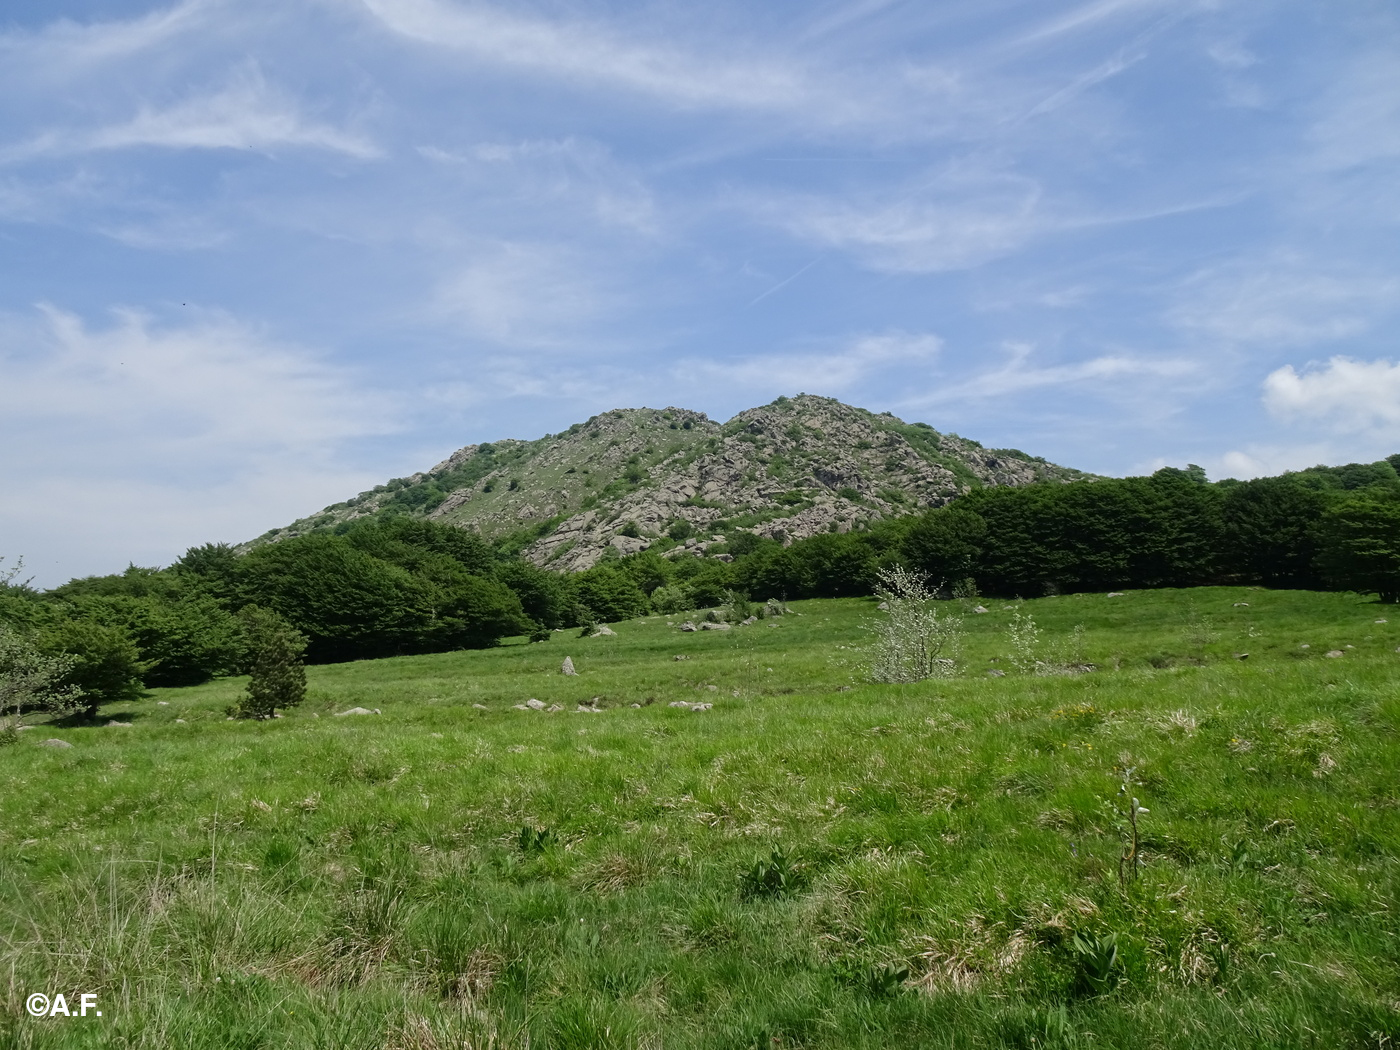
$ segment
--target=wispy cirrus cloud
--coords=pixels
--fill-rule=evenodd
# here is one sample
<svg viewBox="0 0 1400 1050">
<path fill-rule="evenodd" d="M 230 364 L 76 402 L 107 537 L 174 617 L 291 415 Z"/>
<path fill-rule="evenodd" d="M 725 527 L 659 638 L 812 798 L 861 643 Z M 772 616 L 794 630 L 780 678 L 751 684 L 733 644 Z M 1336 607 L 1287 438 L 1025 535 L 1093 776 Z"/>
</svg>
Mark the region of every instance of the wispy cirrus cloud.
<svg viewBox="0 0 1400 1050">
<path fill-rule="evenodd" d="M 723 387 L 731 397 L 735 391 L 752 391 L 755 397 L 802 391 L 845 393 L 883 373 L 896 368 L 903 371 L 932 365 L 943 346 L 942 338 L 930 333 L 912 333 L 899 330 L 853 336 L 837 349 L 751 355 L 718 359 L 689 358 L 675 366 L 673 372 L 676 383 Z"/>
<path fill-rule="evenodd" d="M 602 320 L 619 309 L 623 297 L 587 258 L 565 245 L 511 241 L 482 248 L 475 259 L 447 274 L 436 290 L 433 304 L 438 313 L 472 333 L 495 344 L 543 349 L 575 349 Z"/>
<path fill-rule="evenodd" d="M 969 268 L 1016 251 L 1053 225 L 1040 210 L 1041 188 L 1032 178 L 1004 172 L 977 172 L 965 169 L 940 173 L 921 186 L 871 199 L 796 194 L 759 199 L 747 204 L 756 216 L 808 243 L 849 252 L 873 269 L 898 273 L 933 273 Z"/>
<path fill-rule="evenodd" d="M 1130 390 L 1149 380 L 1154 383 L 1153 392 L 1159 394 L 1161 381 L 1190 377 L 1200 371 L 1198 363 L 1186 358 L 1119 354 L 1104 354 L 1091 358 L 1062 364 L 1040 365 L 1033 363 L 1034 347 L 1023 343 L 1007 344 L 1008 358 L 1003 364 L 980 372 L 966 379 L 943 386 L 929 393 L 912 397 L 903 403 L 915 406 L 931 406 L 964 400 L 1004 397 L 1044 388 L 1075 386 L 1106 393 L 1127 384 Z"/>
<path fill-rule="evenodd" d="M 1168 314 L 1176 325 L 1205 337 L 1231 345 L 1304 346 L 1347 338 L 1363 333 L 1383 314 L 1394 309 L 1400 290 L 1400 279 L 1391 274 L 1330 268 L 1326 264 L 1312 265 L 1304 258 L 1290 252 L 1242 260 L 1229 266 L 1204 270 L 1192 276 L 1181 287 L 1178 304 Z"/>
<path fill-rule="evenodd" d="M 157 9 L 132 19 L 81 23 L 61 18 L 35 30 L 14 29 L 0 33 L 0 68 L 7 70 L 0 77 L 20 76 L 48 81 L 88 73 L 108 63 L 122 61 L 172 44 L 179 38 L 208 28 L 214 5 L 207 0 L 186 0 L 171 7 Z"/>
<path fill-rule="evenodd" d="M 163 108 L 144 106 L 131 119 L 91 129 L 50 129 L 25 142 L 0 149 L 0 163 L 12 163 L 47 157 L 144 147 L 171 149 L 244 149 L 265 150 L 283 146 L 327 150 L 369 160 L 381 154 L 368 138 L 309 119 L 294 100 L 270 85 L 255 64 L 241 67 L 226 87 L 213 93 L 191 95 L 182 101 Z"/>
<path fill-rule="evenodd" d="M 405 38 L 470 54 L 502 67 L 530 70 L 556 78 L 629 91 L 682 107 L 718 107 L 748 109 L 786 109 L 806 103 L 819 94 L 834 102 L 797 64 L 769 58 L 742 58 L 719 53 L 697 53 L 663 40 L 650 42 L 598 20 L 554 19 L 496 6 L 449 3 L 442 0 L 363 0 L 364 5 L 386 27 Z"/>
</svg>

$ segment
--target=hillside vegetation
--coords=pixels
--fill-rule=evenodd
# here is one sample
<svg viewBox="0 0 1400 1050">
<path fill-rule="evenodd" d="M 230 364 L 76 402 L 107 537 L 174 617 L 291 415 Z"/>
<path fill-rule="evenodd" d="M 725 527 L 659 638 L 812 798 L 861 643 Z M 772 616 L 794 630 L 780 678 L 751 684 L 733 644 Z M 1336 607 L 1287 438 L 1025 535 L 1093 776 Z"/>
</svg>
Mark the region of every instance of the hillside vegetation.
<svg viewBox="0 0 1400 1050">
<path fill-rule="evenodd" d="M 420 1050 L 472 1047 L 1383 1047 L 1399 1036 L 1398 622 L 1356 595 L 1209 587 L 1005 602 L 946 602 L 941 613 L 964 618 L 966 641 L 956 677 L 900 687 L 865 684 L 862 623 L 880 615 L 871 599 L 795 602 L 789 614 L 725 632 L 679 633 L 660 616 L 616 625 L 617 636 L 310 668 L 309 702 L 276 722 L 224 721 L 240 679 L 156 692 L 158 702 L 108 708 L 123 728 L 40 726 L 3 753 L 0 834 L 0 959 L 5 1045 L 32 1047 L 306 1047 Z M 32 990 L 97 992 L 103 1018 L 32 1020 L 22 1000 Z M 1136 867 L 1126 809 L 1134 795 L 1141 805 Z M 334 718 L 353 706 L 381 713 Z M 558 673 L 567 653 L 580 674 Z"/>
<path fill-rule="evenodd" d="M 467 446 L 428 471 L 391 482 L 261 537 L 262 541 L 301 535 L 369 517 L 403 514 L 469 527 L 484 537 L 522 547 L 532 563 L 567 572 L 591 567 L 608 553 L 664 552 L 693 553 L 718 537 L 740 533 L 786 542 L 829 531 L 845 532 L 872 522 L 943 504 L 976 488 L 1088 477 L 1016 450 L 987 450 L 975 441 L 805 393 L 744 411 L 722 425 L 699 412 L 678 408 L 613 410 L 534 441 L 506 440 Z"/>
</svg>

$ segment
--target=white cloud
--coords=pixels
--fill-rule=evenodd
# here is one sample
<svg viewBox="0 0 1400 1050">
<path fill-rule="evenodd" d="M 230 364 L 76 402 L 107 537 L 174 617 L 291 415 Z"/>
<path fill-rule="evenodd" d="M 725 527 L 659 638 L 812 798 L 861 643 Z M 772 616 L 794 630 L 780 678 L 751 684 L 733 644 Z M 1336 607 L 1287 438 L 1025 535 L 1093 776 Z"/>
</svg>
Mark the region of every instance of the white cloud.
<svg viewBox="0 0 1400 1050">
<path fill-rule="evenodd" d="M 1187 281 L 1179 294 L 1180 303 L 1168 315 L 1175 324 L 1232 345 L 1302 346 L 1350 337 L 1366 331 L 1381 313 L 1392 308 L 1400 291 L 1400 280 L 1371 273 L 1320 272 L 1299 257 L 1281 256 L 1201 272 Z"/>
<path fill-rule="evenodd" d="M 238 70 L 227 87 L 212 94 L 196 95 L 163 110 L 145 106 L 130 120 L 91 130 L 49 130 L 27 142 L 0 150 L 0 162 L 24 161 L 38 157 L 141 147 L 180 149 L 244 149 L 265 150 L 280 146 L 324 149 L 364 159 L 379 156 L 379 150 L 366 138 L 305 118 L 296 103 L 270 86 L 256 67 L 246 66 Z"/>
<path fill-rule="evenodd" d="M 1263 384 L 1263 403 L 1271 414 L 1283 420 L 1318 422 L 1337 432 L 1386 431 L 1400 439 L 1400 364 L 1383 359 L 1360 361 L 1336 355 L 1325 366 L 1306 369 L 1300 374 L 1289 364 L 1269 374 Z"/>
<path fill-rule="evenodd" d="M 943 174 L 930 184 L 893 201 L 851 201 L 800 195 L 758 203 L 754 209 L 765 219 L 808 242 L 852 252 L 872 268 L 889 272 L 928 273 L 970 268 L 1016 251 L 1051 225 L 1037 208 L 1041 195 L 1039 185 L 1030 179 L 1006 174 L 957 171 Z"/>
<path fill-rule="evenodd" d="M 26 555 L 47 586 L 44 565 L 62 563 L 67 573 L 119 570 L 128 558 L 167 562 L 189 545 L 214 539 L 243 540 L 354 492 L 375 480 L 341 462 L 345 442 L 395 429 L 394 408 L 384 396 L 359 391 L 350 377 L 302 350 L 278 346 L 226 317 L 208 316 L 181 327 L 163 327 L 136 313 L 122 311 L 107 328 L 92 329 L 71 314 L 47 307 L 38 321 L 8 318 L 0 328 L 0 442 L 15 453 L 0 461 L 0 482 L 11 495 L 0 512 L 9 553 Z"/>
<path fill-rule="evenodd" d="M 436 294 L 437 311 L 464 324 L 471 332 L 500 344 L 544 349 L 574 347 L 581 335 L 600 319 L 616 310 L 622 297 L 608 287 L 589 261 L 566 248 L 554 245 L 510 242 L 497 245 L 441 283 Z"/>
<path fill-rule="evenodd" d="M 556 21 L 479 4 L 455 4 L 434 0 L 364 0 L 365 6 L 393 32 L 422 42 L 465 52 L 501 66 L 526 69 L 565 79 L 624 89 L 684 107 L 717 107 L 747 109 L 785 109 L 807 103 L 817 90 L 802 71 L 791 65 L 770 59 L 744 60 L 715 54 L 699 56 L 666 44 L 642 41 L 598 22 Z M 835 96 L 820 92 L 829 103 L 845 109 Z"/>
<path fill-rule="evenodd" d="M 1076 385 L 1106 389 L 1153 380 L 1153 394 L 1159 394 L 1162 380 L 1181 379 L 1195 374 L 1200 370 L 1195 362 L 1179 358 L 1153 358 L 1120 354 L 1108 354 L 1072 363 L 1037 367 L 1030 363 L 1034 348 L 1026 344 L 1012 343 L 1006 347 L 1011 352 L 1005 364 L 926 395 L 914 397 L 903 403 L 913 406 L 935 405 L 967 399 L 1000 397 L 1042 388 Z"/>
<path fill-rule="evenodd" d="M 10 75 L 47 79 L 87 72 L 106 63 L 122 60 L 171 44 L 175 39 L 204 25 L 212 5 L 204 0 L 188 0 L 168 8 L 158 9 L 131 20 L 80 24 L 67 19 L 51 22 L 38 31 L 14 30 L 0 33 L 0 67 L 6 68 Z"/>
<path fill-rule="evenodd" d="M 462 167 L 508 186 L 512 195 L 530 199 L 532 204 L 551 199 L 575 207 L 580 204 L 604 225 L 622 227 L 651 236 L 657 231 L 657 215 L 652 193 L 637 175 L 617 162 L 609 150 L 597 141 L 570 136 L 561 139 L 523 140 L 512 142 L 480 142 L 467 151 L 453 151 L 434 146 L 418 146 L 419 155 L 440 164 Z"/>
<path fill-rule="evenodd" d="M 800 391 L 835 393 L 849 390 L 882 371 L 897 366 L 906 370 L 932 361 L 941 350 L 942 340 L 934 334 L 892 331 L 855 336 L 845 347 L 833 352 L 765 354 L 719 360 L 691 359 L 679 364 L 674 372 L 677 385 L 699 383 L 722 387 L 729 393 L 740 390 L 785 393 Z"/>
</svg>

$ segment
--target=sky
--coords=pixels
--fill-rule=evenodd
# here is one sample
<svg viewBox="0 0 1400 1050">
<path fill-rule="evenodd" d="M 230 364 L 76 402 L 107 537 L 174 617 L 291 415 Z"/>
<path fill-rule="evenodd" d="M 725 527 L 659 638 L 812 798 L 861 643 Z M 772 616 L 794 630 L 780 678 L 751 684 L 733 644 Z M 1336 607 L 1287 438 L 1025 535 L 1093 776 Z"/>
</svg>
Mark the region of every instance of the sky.
<svg viewBox="0 0 1400 1050">
<path fill-rule="evenodd" d="M 36 586 L 173 560 L 192 544 L 242 541 L 481 440 L 542 437 L 610 408 L 683 406 L 720 420 L 781 395 L 816 393 L 1085 470 L 1119 476 L 1197 462 L 1217 479 L 1377 458 L 1400 450 L 1400 9 L 1390 0 L 1321 4 L 1299 0 L 764 0 L 654 0 L 5 0 L 0 30 L 0 570 L 22 559 Z"/>
</svg>

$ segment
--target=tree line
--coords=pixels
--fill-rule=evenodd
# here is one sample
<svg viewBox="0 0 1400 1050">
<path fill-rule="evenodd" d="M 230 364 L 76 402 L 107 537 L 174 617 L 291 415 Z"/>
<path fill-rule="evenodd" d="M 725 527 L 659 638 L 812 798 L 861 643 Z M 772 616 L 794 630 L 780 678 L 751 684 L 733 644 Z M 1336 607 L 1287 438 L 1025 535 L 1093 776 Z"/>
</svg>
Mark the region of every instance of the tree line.
<svg viewBox="0 0 1400 1050">
<path fill-rule="evenodd" d="M 1400 455 L 1377 463 L 1313 469 L 1249 481 L 1209 482 L 1200 468 L 1165 468 L 1148 477 L 982 488 L 938 509 L 786 544 L 738 530 L 699 558 L 609 554 L 590 570 L 570 575 L 549 572 L 460 528 L 403 516 L 364 521 L 260 546 L 242 555 L 223 543 L 193 548 L 168 569 L 130 567 L 121 574 L 76 579 L 44 593 L 0 578 L 0 629 L 38 655 L 62 658 L 66 670 L 56 687 L 81 694 L 90 713 L 102 702 L 136 698 L 148 687 L 189 685 L 249 670 L 259 653 L 257 639 L 279 624 L 303 638 L 308 662 L 330 662 L 491 646 L 512 635 L 544 641 L 554 629 L 718 606 L 739 594 L 756 600 L 867 595 L 894 565 L 920 571 L 950 592 L 1025 597 L 1080 591 L 1215 584 L 1354 590 L 1400 601 L 1400 459 Z"/>
</svg>

